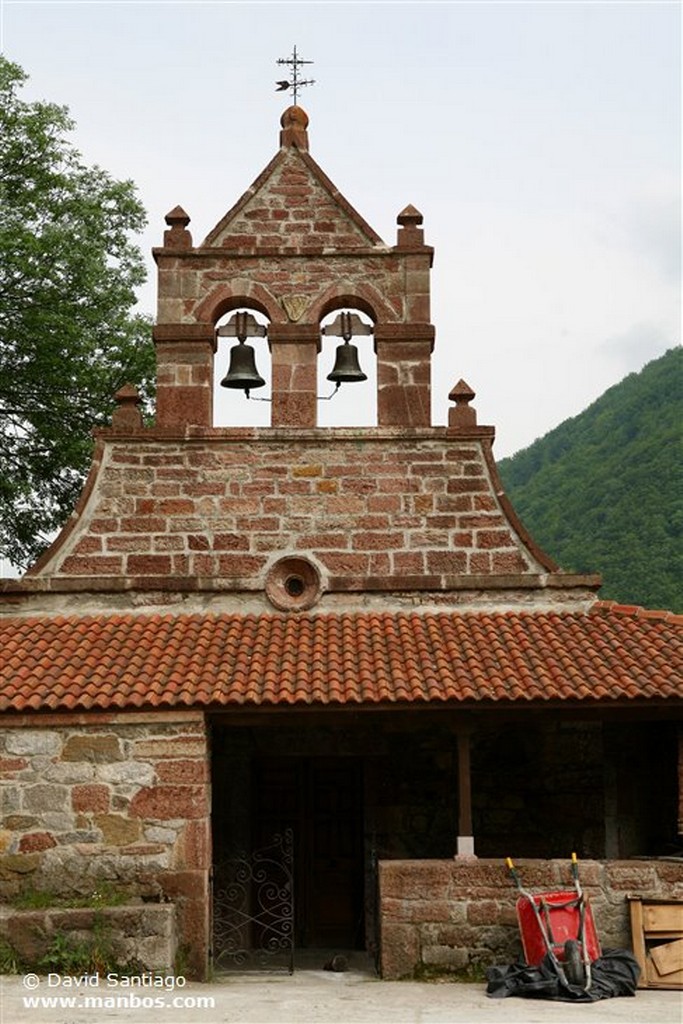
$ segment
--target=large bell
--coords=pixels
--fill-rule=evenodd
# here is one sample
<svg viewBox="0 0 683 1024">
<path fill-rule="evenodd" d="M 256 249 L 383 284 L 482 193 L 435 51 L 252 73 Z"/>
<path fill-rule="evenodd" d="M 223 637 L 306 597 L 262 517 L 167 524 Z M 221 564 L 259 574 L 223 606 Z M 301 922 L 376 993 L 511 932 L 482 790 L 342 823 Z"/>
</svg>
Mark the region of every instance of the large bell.
<svg viewBox="0 0 683 1024">
<path fill-rule="evenodd" d="M 245 390 L 248 394 L 249 390 L 264 386 L 266 381 L 257 372 L 255 361 L 255 351 L 253 347 L 240 340 L 230 351 L 230 364 L 226 375 L 220 383 L 222 387 Z"/>
<path fill-rule="evenodd" d="M 346 341 L 337 347 L 335 362 L 332 371 L 327 375 L 327 379 L 338 384 L 345 382 L 358 382 L 367 380 L 367 376 L 361 369 L 359 364 L 357 347 Z"/>
</svg>

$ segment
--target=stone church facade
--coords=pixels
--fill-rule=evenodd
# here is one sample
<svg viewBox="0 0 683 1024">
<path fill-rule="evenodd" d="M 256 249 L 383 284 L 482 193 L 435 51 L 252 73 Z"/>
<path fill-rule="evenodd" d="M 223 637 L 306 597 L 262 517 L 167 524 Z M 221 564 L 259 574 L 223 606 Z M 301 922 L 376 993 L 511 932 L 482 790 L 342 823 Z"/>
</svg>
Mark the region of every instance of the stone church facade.
<svg viewBox="0 0 683 1024">
<path fill-rule="evenodd" d="M 586 880 L 606 938 L 628 945 L 626 892 L 683 896 L 680 837 L 683 830 L 682 617 L 599 601 L 599 577 L 565 573 L 529 537 L 501 487 L 493 456 L 494 429 L 478 424 L 468 383 L 453 383 L 448 425 L 431 425 L 431 257 L 418 210 L 409 205 L 398 215 L 396 243 L 388 246 L 350 205 L 308 153 L 308 117 L 295 105 L 284 113 L 276 157 L 198 246 L 182 207 L 169 212 L 162 247 L 158 248 L 157 399 L 155 424 L 145 425 L 134 388 L 120 391 L 110 428 L 97 431 L 93 467 L 77 509 L 53 545 L 20 581 L 4 581 L 0 597 L 0 883 L 4 900 L 29 887 L 84 893 L 107 880 L 139 901 L 174 903 L 179 941 L 198 977 L 219 957 L 217 878 L 234 851 L 267 846 L 273 836 L 291 835 L 295 899 L 292 924 L 296 948 L 369 950 L 385 977 L 401 977 L 426 968 L 465 969 L 511 953 L 517 938 L 503 857 L 527 858 L 529 877 L 546 886 L 573 849 L 588 862 Z M 339 312 L 354 329 L 371 331 L 377 370 L 377 424 L 372 427 L 317 427 L 318 360 L 337 339 L 326 328 Z M 214 427 L 215 348 L 227 329 L 244 346 L 246 326 L 267 336 L 272 401 L 270 427 Z"/>
</svg>

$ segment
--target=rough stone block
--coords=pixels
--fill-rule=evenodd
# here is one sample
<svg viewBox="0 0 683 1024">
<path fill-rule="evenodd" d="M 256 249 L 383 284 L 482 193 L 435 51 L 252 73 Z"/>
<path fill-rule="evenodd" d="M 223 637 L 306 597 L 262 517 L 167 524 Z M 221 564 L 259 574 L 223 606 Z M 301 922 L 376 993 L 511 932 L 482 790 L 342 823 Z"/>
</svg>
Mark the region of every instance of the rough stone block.
<svg viewBox="0 0 683 1024">
<path fill-rule="evenodd" d="M 490 900 L 481 900 L 467 903 L 466 911 L 467 915 L 467 920 L 470 924 L 477 925 L 487 925 L 496 924 L 500 921 L 501 911 L 500 905 L 494 901 Z"/>
<path fill-rule="evenodd" d="M 208 895 L 208 872 L 199 870 L 178 870 L 164 872 L 159 880 L 167 896 L 172 899 L 179 899 L 185 901 L 200 901 L 206 899 Z"/>
<path fill-rule="evenodd" d="M 107 786 L 94 784 L 74 786 L 71 792 L 71 797 L 73 810 L 77 812 L 91 812 L 104 813 L 109 809 L 110 799 L 110 791 Z"/>
<path fill-rule="evenodd" d="M 492 552 L 491 561 L 493 572 L 499 574 L 506 574 L 521 573 L 529 571 L 530 565 L 529 561 L 518 551 L 511 551 L 509 552 Z"/>
<path fill-rule="evenodd" d="M 136 842 L 139 838 L 141 833 L 141 825 L 139 821 L 130 819 L 121 815 L 111 814 L 97 814 L 94 819 L 97 827 L 101 830 L 103 842 L 109 845 L 121 846 Z"/>
<path fill-rule="evenodd" d="M 202 786 L 161 785 L 156 787 L 149 787 L 139 791 L 131 801 L 130 812 L 133 817 L 161 820 L 183 818 L 198 818 L 206 815 L 206 789 Z"/>
<path fill-rule="evenodd" d="M 29 765 L 29 761 L 25 758 L 0 758 L 0 774 L 6 776 L 16 776 L 16 773 L 24 769 Z"/>
<path fill-rule="evenodd" d="M 177 854 L 178 866 L 190 869 L 208 870 L 211 865 L 211 839 L 208 819 L 201 819 L 187 822 L 178 841 Z"/>
<path fill-rule="evenodd" d="M 383 922 L 381 938 L 381 961 L 380 968 L 382 978 L 386 980 L 395 980 L 413 976 L 416 968 L 420 961 L 420 946 L 417 928 L 413 925 Z"/>
<path fill-rule="evenodd" d="M 5 829 L 12 831 L 27 831 L 35 827 L 38 823 L 38 818 L 30 815 L 21 815 L 15 814 L 6 816 L 3 822 Z"/>
<path fill-rule="evenodd" d="M 167 852 L 165 844 L 155 843 L 135 842 L 123 847 L 120 852 L 122 857 L 133 858 L 144 858 L 152 856 L 164 855 Z"/>
<path fill-rule="evenodd" d="M 466 552 L 462 550 L 454 551 L 432 551 L 426 553 L 427 571 L 430 573 L 454 575 L 465 573 L 467 566 L 467 557 Z"/>
<path fill-rule="evenodd" d="M 455 971 L 461 970 L 467 966 L 469 960 L 468 951 L 462 948 L 453 947 L 445 945 L 435 945 L 425 947 L 422 951 L 421 957 L 423 965 L 434 967 L 438 967 Z"/>
<path fill-rule="evenodd" d="M 61 737 L 53 731 L 46 730 L 18 730 L 8 731 L 5 742 L 6 749 L 9 754 L 24 755 L 46 754 L 51 755 L 57 754 L 61 747 Z"/>
<path fill-rule="evenodd" d="M 204 740 L 195 736 L 172 736 L 164 737 L 160 736 L 135 742 L 134 747 L 134 758 L 139 759 L 171 758 L 176 759 L 207 757 L 207 748 Z"/>
<path fill-rule="evenodd" d="M 68 830 L 74 828 L 74 816 L 67 804 L 67 808 L 61 811 L 47 811 L 41 814 L 40 823 L 43 827 L 48 829 L 54 832 Z"/>
<path fill-rule="evenodd" d="M 40 855 L 37 853 L 15 854 L 6 854 L 0 857 L 0 879 L 8 879 L 17 874 L 22 875 L 29 874 L 37 869 L 40 864 Z"/>
<path fill-rule="evenodd" d="M 68 806 L 69 791 L 67 787 L 51 784 L 38 784 L 31 786 L 27 786 L 23 792 L 23 805 L 25 810 L 36 812 L 63 809 Z"/>
<path fill-rule="evenodd" d="M 658 881 L 653 864 L 646 862 L 608 862 L 605 868 L 606 880 L 611 888 L 621 891 L 636 892 L 641 894 L 656 892 L 658 888 Z"/>
<path fill-rule="evenodd" d="M 153 826 L 144 829 L 144 838 L 151 843 L 158 843 L 166 845 L 170 845 L 174 844 L 177 838 L 177 830 L 169 827 Z"/>
<path fill-rule="evenodd" d="M 447 892 L 451 875 L 451 863 L 444 861 L 381 861 L 379 867 L 380 893 L 383 900 L 385 896 L 403 900 L 416 899 L 428 900 L 434 898 L 435 894 Z"/>
<path fill-rule="evenodd" d="M 153 782 L 155 775 L 154 766 L 142 761 L 122 761 L 122 762 L 98 765 L 96 771 L 97 780 L 115 785 L 146 786 Z"/>
<path fill-rule="evenodd" d="M 48 849 L 57 845 L 56 841 L 53 835 L 47 832 L 34 832 L 23 835 L 19 842 L 19 853 L 30 853 L 39 852 Z"/>
<path fill-rule="evenodd" d="M 67 784 L 72 784 L 85 783 L 92 779 L 95 771 L 93 763 L 75 762 L 63 762 L 59 761 L 52 764 L 44 771 L 43 775 L 44 781 Z"/>
<path fill-rule="evenodd" d="M 123 756 L 117 736 L 113 734 L 96 734 L 84 733 L 69 736 L 62 751 L 62 761 L 87 761 L 97 763 L 113 762 L 121 760 Z"/>
<path fill-rule="evenodd" d="M 171 560 L 169 556 L 163 555 L 131 555 L 128 556 L 126 566 L 126 572 L 133 575 L 169 575 L 171 572 Z"/>
<path fill-rule="evenodd" d="M 206 782 L 209 776 L 208 770 L 209 766 L 207 761 L 203 759 L 184 759 L 180 760 L 167 760 L 159 761 L 156 768 L 157 779 L 161 782 L 188 784 L 195 784 Z"/>
</svg>

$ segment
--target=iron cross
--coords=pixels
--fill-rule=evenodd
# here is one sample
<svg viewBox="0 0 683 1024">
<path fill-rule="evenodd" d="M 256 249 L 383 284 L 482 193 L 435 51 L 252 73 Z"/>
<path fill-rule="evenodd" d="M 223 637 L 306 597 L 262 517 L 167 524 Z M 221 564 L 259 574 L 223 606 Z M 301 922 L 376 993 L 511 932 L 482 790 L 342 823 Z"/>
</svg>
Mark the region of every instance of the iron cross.
<svg viewBox="0 0 683 1024">
<path fill-rule="evenodd" d="M 313 61 L 301 59 L 297 54 L 296 45 L 294 45 L 292 57 L 286 58 L 277 59 L 277 65 L 286 65 L 291 68 L 290 79 L 276 82 L 277 91 L 292 90 L 293 102 L 297 106 L 297 98 L 299 90 L 303 87 L 315 83 L 314 79 L 299 79 L 299 70 L 303 65 L 315 63 Z"/>
</svg>

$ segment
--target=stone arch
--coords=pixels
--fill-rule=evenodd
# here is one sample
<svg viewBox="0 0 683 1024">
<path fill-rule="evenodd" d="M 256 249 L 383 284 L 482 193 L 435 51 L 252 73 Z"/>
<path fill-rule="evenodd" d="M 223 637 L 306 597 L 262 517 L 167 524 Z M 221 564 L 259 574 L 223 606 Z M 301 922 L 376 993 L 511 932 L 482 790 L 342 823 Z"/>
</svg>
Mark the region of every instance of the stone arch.
<svg viewBox="0 0 683 1024">
<path fill-rule="evenodd" d="M 356 350 L 360 369 L 367 379 L 343 384 L 344 397 L 333 403 L 321 402 L 318 407 L 318 422 L 319 426 L 372 427 L 377 426 L 377 392 L 376 388 L 377 366 L 376 349 L 374 343 L 374 329 L 386 303 L 369 288 L 354 286 L 347 290 L 342 287 L 329 287 L 315 303 L 310 312 L 311 320 L 316 323 L 321 339 L 317 369 L 318 397 L 331 398 L 338 392 L 328 393 L 334 385 L 329 382 L 328 372 L 337 367 L 336 361 L 345 345 L 341 336 L 327 335 L 324 341 L 321 336 L 323 332 L 323 322 L 329 319 L 330 323 L 336 314 L 344 310 L 361 315 L 360 319 L 367 323 L 367 334 L 356 330 L 351 341 Z M 362 401 L 349 401 L 348 396 L 353 390 Z M 365 390 L 356 392 L 357 387 Z"/>
<path fill-rule="evenodd" d="M 270 324 L 282 320 L 282 314 L 277 301 L 265 287 L 244 279 L 237 279 L 217 286 L 205 297 L 197 308 L 197 314 L 208 319 L 216 326 L 223 317 L 236 310 L 244 310 L 261 315 L 266 321 L 266 332 Z M 259 416 L 251 418 L 256 403 L 247 403 L 250 408 L 239 407 L 228 399 L 224 388 L 220 386 L 223 377 L 231 363 L 231 354 L 237 339 L 221 338 L 222 347 L 217 350 L 212 372 L 214 401 L 213 426 L 264 426 Z M 268 383 L 273 378 L 270 368 L 270 346 L 267 340 L 253 337 L 248 339 L 248 344 L 254 347 L 257 369 Z"/>
<path fill-rule="evenodd" d="M 372 286 L 364 284 L 354 284 L 347 290 L 341 285 L 330 285 L 318 298 L 313 304 L 309 313 L 309 317 L 312 322 L 320 322 L 325 316 L 337 309 L 350 308 L 359 310 L 369 316 L 375 325 L 379 322 L 389 322 L 397 320 L 395 312 L 381 294 L 375 290 Z"/>
<path fill-rule="evenodd" d="M 199 304 L 194 311 L 196 319 L 205 322 L 215 323 L 223 316 L 232 310 L 242 308 L 252 308 L 263 314 L 272 322 L 283 322 L 285 318 L 277 299 L 263 286 L 243 279 L 239 279 L 228 284 L 221 284 L 211 291 Z"/>
</svg>

